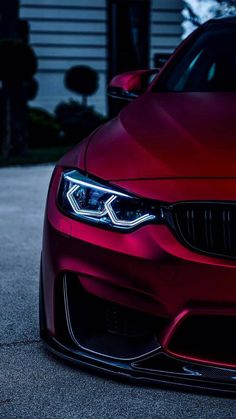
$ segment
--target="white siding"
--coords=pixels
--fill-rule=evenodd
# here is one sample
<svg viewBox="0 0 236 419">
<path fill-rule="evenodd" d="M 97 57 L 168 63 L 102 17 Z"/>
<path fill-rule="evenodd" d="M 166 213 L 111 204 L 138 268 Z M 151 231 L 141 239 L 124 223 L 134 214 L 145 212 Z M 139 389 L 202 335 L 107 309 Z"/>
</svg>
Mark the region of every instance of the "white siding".
<svg viewBox="0 0 236 419">
<path fill-rule="evenodd" d="M 63 81 L 64 77 L 64 72 L 52 71 L 54 72 L 45 72 L 38 73 L 37 78 L 39 82 L 39 86 L 38 99 L 31 104 L 34 106 L 41 106 L 48 109 L 49 111 L 53 111 L 58 103 L 62 101 L 66 101 L 70 99 L 78 100 L 78 96 L 69 91 L 65 89 Z M 97 110 L 101 112 L 104 110 L 105 114 L 105 108 L 104 104 L 105 98 L 104 91 L 105 93 L 106 83 L 105 74 L 101 74 L 100 76 L 99 89 L 94 100 L 94 96 L 89 99 L 89 103 L 96 106 Z"/>
<path fill-rule="evenodd" d="M 106 68 L 106 63 L 104 59 L 99 62 L 98 64 L 98 59 L 97 59 L 90 57 L 89 61 L 84 59 L 86 58 L 68 57 L 62 57 L 64 58 L 56 57 L 52 57 L 50 58 L 45 56 L 40 58 L 40 63 L 39 72 L 45 72 L 49 70 L 52 70 L 56 72 L 64 72 L 73 65 L 84 65 L 85 63 L 96 69 L 100 72 L 105 72 Z"/>
<path fill-rule="evenodd" d="M 106 48 L 106 35 L 98 36 L 92 33 L 84 35 L 73 35 L 73 36 L 65 34 L 61 35 L 60 38 L 54 34 L 48 34 L 36 33 L 38 34 L 31 33 L 31 42 L 34 47 L 43 46 L 47 47 L 50 44 L 63 46 L 64 45 L 68 47 L 75 46 L 86 47 L 87 45 Z"/>
<path fill-rule="evenodd" d="M 89 104 L 93 105 L 102 113 L 106 114 L 105 78 L 107 67 L 106 32 L 106 0 L 21 0 L 21 17 L 29 20 L 30 26 L 30 41 L 38 57 L 38 79 L 40 87 L 37 97 L 33 103 L 36 106 L 41 106 L 53 111 L 58 103 L 71 97 L 78 100 L 78 96 L 72 94 L 65 89 L 63 81 L 65 71 L 72 66 L 78 64 L 88 65 L 96 69 L 99 73 L 99 88 L 97 93 L 89 99 Z"/>
<path fill-rule="evenodd" d="M 69 7 L 73 8 L 74 6 L 77 10 L 78 6 L 87 8 L 88 7 L 97 7 L 99 8 L 103 6 L 105 7 L 105 0 L 21 0 L 21 5 L 25 6 L 29 5 L 31 7 L 32 5 L 39 8 L 44 7 L 44 8 L 54 6 L 58 8 L 62 7 L 64 9 L 65 7 L 69 8 Z"/>
<path fill-rule="evenodd" d="M 100 80 L 100 86 L 98 92 L 89 99 L 89 103 L 95 106 L 101 113 L 106 113 L 106 100 L 105 96 L 107 61 L 106 36 L 106 0 L 20 0 L 21 8 L 21 17 L 29 20 L 30 26 L 30 41 L 38 57 L 39 70 L 37 76 L 40 86 L 39 93 L 33 104 L 37 106 L 43 106 L 52 112 L 60 100 L 66 100 L 70 97 L 77 98 L 64 88 L 63 81 L 65 71 L 73 65 L 80 64 L 90 65 L 99 72 Z M 158 52 L 172 52 L 181 39 L 182 31 L 182 0 L 152 0 L 151 29 L 151 66 L 153 62 L 153 55 Z"/>
<path fill-rule="evenodd" d="M 91 21 L 87 22 L 82 22 L 78 20 L 76 21 L 69 21 L 54 19 L 49 22 L 47 19 L 37 21 L 31 20 L 31 32 L 34 33 L 47 33 L 45 34 L 55 33 L 59 36 L 64 33 L 73 34 L 80 34 L 78 35 L 84 34 L 91 33 L 91 28 L 93 33 L 105 35 L 106 31 L 106 26 L 105 22 L 97 22 Z"/>
<path fill-rule="evenodd" d="M 33 19 L 31 20 L 41 19 L 45 19 L 45 13 L 47 20 L 52 19 L 60 19 L 64 20 L 69 19 L 76 20 L 74 19 L 85 20 L 103 21 L 104 17 L 104 9 L 82 8 L 81 7 L 78 9 L 69 7 L 65 8 L 53 7 L 55 8 L 46 7 L 42 8 L 42 6 L 36 8 L 34 4 L 34 8 L 24 6 L 24 14 L 25 18 Z M 37 16 L 35 11 L 37 8 Z M 45 12 L 46 9 L 46 14 Z"/>
<path fill-rule="evenodd" d="M 183 0 L 152 0 L 151 27 L 151 51 L 150 58 L 151 62 L 150 65 L 153 65 L 153 58 L 154 54 L 159 53 L 171 53 L 176 47 L 180 42 L 183 30 L 182 27 L 183 15 L 182 17 L 183 4 Z"/>
</svg>

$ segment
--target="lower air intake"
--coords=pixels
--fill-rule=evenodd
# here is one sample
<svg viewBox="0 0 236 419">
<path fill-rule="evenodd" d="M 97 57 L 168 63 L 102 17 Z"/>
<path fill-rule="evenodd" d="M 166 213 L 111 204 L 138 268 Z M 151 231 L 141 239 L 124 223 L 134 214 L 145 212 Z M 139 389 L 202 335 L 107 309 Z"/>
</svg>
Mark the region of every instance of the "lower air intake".
<svg viewBox="0 0 236 419">
<path fill-rule="evenodd" d="M 166 323 L 165 319 L 153 316 L 115 304 L 94 296 L 86 292 L 81 286 L 79 280 L 76 275 L 67 274 L 64 278 L 64 296 L 68 325 L 68 329 L 74 342 L 81 348 L 103 355 L 123 359 L 130 359 L 138 357 L 157 349 L 159 345 L 158 335 Z"/>
<path fill-rule="evenodd" d="M 173 354 L 193 359 L 211 362 L 220 363 L 227 365 L 236 365 L 236 316 L 222 315 L 191 315 L 184 320 L 177 329 L 171 339 L 168 345 L 168 350 Z"/>
</svg>

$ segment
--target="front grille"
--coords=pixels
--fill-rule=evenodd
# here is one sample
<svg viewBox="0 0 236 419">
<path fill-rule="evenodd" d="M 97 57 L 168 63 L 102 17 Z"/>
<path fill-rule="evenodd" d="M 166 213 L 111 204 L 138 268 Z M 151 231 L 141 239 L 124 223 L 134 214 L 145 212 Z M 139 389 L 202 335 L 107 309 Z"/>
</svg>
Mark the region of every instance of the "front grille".
<svg viewBox="0 0 236 419">
<path fill-rule="evenodd" d="M 186 244 L 195 250 L 219 256 L 223 256 L 232 258 L 236 258 L 236 203 L 204 202 L 198 203 L 180 203 L 173 206 L 173 217 L 175 230 L 179 238 Z"/>
</svg>

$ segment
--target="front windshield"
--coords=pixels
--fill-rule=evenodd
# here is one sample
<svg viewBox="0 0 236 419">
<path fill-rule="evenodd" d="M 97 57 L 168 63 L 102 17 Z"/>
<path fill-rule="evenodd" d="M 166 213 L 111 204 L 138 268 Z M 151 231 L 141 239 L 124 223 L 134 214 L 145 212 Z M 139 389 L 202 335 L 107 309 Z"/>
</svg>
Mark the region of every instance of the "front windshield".
<svg viewBox="0 0 236 419">
<path fill-rule="evenodd" d="M 185 53 L 179 53 L 180 59 L 176 55 L 176 60 L 166 71 L 154 87 L 153 91 L 182 92 L 223 92 L 236 91 L 236 24 L 219 24 L 201 33 L 197 39 Z"/>
</svg>

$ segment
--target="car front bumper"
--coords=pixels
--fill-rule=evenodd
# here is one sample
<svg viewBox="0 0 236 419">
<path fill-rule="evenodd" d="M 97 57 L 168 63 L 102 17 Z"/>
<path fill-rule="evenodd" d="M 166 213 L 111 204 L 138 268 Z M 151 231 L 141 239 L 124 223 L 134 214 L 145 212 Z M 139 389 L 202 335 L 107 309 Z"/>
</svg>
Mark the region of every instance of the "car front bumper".
<svg viewBox="0 0 236 419">
<path fill-rule="evenodd" d="M 72 362 L 123 377 L 141 381 L 154 382 L 215 390 L 231 393 L 236 393 L 236 354 L 234 326 L 234 319 L 236 325 L 236 261 L 228 261 L 200 255 L 184 248 L 165 225 L 147 225 L 129 234 L 124 234 L 101 229 L 65 217 L 58 209 L 55 198 L 58 184 L 57 174 L 53 179 L 48 200 L 44 228 L 41 279 L 41 304 L 43 316 L 41 323 L 41 334 L 48 347 L 55 353 Z M 207 338 L 212 333 L 212 339 Z M 186 325 L 186 330 L 181 329 Z"/>
</svg>

